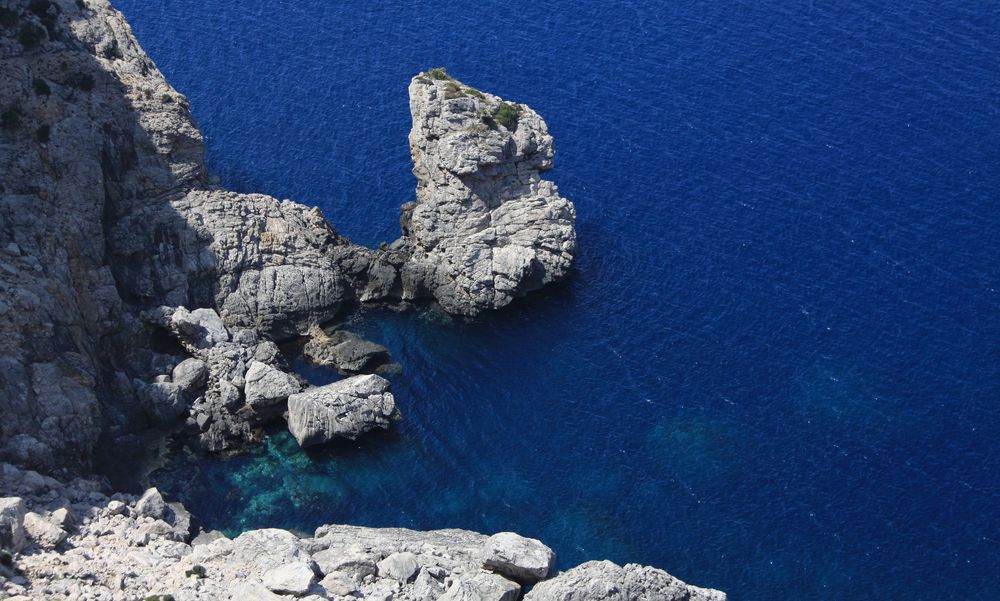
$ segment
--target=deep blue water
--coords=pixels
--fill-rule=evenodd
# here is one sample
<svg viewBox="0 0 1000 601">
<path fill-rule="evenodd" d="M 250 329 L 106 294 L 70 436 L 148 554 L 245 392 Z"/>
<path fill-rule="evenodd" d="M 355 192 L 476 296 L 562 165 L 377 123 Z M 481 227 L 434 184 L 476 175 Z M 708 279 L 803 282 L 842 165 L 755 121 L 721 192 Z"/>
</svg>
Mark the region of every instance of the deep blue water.
<svg viewBox="0 0 1000 601">
<path fill-rule="evenodd" d="M 174 85 L 189 97 L 207 139 L 210 165 L 227 186 L 318 204 L 341 232 L 369 245 L 398 237 L 397 207 L 411 198 L 406 85 L 415 72 L 440 65 L 470 85 L 529 104 L 545 117 L 558 145 L 553 179 L 578 208 L 579 268 L 570 283 L 473 322 L 427 312 L 373 311 L 356 318 L 350 327 L 388 346 L 404 372 L 391 378 L 404 419 L 396 432 L 305 454 L 280 433 L 255 455 L 178 470 L 160 478 L 213 528 L 284 526 L 310 530 L 321 522 L 517 531 L 541 538 L 557 551 L 563 568 L 593 557 L 654 564 L 696 584 L 723 588 L 735 600 L 994 600 L 1000 598 L 1000 99 L 1000 8 L 991 2 L 877 1 L 497 2 L 117 0 L 145 47 Z"/>
</svg>

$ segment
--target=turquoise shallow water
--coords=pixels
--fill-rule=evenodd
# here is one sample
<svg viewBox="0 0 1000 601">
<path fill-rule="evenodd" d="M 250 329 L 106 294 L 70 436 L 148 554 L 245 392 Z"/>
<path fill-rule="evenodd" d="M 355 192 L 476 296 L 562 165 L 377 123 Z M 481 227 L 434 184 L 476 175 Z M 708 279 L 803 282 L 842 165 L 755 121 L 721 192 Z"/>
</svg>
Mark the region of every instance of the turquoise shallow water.
<svg viewBox="0 0 1000 601">
<path fill-rule="evenodd" d="M 593 557 L 655 564 L 698 584 L 723 588 L 735 599 L 1000 599 L 1000 214 L 995 201 L 1000 184 L 1000 14 L 989 3 L 847 2 L 402 3 L 118 0 L 143 44 L 177 88 L 188 95 L 208 141 L 210 165 L 227 186 L 315 203 L 341 231 L 366 244 L 397 237 L 397 206 L 411 198 L 406 86 L 413 73 L 441 64 L 467 83 L 531 105 L 546 118 L 558 146 L 553 178 L 578 207 L 581 256 L 572 280 L 497 314 L 457 321 L 430 309 L 406 313 L 373 310 L 355 317 L 349 327 L 389 348 L 403 372 L 391 378 L 404 419 L 395 432 L 305 453 L 279 432 L 253 455 L 176 467 L 157 478 L 213 528 L 281 526 L 310 530 L 322 522 L 518 531 L 547 541 L 565 567 Z M 303 369 L 317 383 L 331 375 Z"/>
</svg>

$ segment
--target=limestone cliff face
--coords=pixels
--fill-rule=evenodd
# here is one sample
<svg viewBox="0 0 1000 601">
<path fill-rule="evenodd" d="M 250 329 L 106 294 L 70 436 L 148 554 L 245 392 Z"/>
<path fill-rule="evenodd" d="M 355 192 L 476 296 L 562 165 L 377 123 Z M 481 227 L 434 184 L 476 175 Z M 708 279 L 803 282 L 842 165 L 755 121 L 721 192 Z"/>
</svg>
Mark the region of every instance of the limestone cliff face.
<svg viewBox="0 0 1000 601">
<path fill-rule="evenodd" d="M 159 306 L 216 307 L 242 344 L 257 344 L 257 337 L 278 339 L 305 332 L 309 325 L 334 318 L 374 254 L 339 236 L 317 210 L 261 195 L 238 195 L 213 188 L 205 177 L 203 140 L 191 117 L 186 99 L 171 88 L 138 44 L 122 16 L 105 1 L 23 0 L 0 5 L 0 230 L 0 404 L 6 419 L 0 421 L 0 458 L 40 469 L 88 469 L 101 440 L 121 452 L 142 447 L 136 434 L 162 421 L 162 415 L 141 400 L 150 395 L 143 385 L 170 371 L 187 356 L 176 346 L 157 344 L 157 329 L 139 318 L 143 311 Z"/>
<path fill-rule="evenodd" d="M 413 126 L 409 138 L 417 183 L 416 202 L 404 207 L 401 223 L 411 254 L 403 272 L 403 290 L 414 296 L 429 292 L 449 312 L 470 315 L 509 304 L 513 299 L 566 276 L 573 263 L 576 250 L 574 205 L 560 196 L 554 184 L 540 178 L 553 164 L 553 140 L 540 116 L 524 104 L 509 104 L 496 96 L 467 87 L 437 68 L 413 78 L 409 90 Z"/>
</svg>

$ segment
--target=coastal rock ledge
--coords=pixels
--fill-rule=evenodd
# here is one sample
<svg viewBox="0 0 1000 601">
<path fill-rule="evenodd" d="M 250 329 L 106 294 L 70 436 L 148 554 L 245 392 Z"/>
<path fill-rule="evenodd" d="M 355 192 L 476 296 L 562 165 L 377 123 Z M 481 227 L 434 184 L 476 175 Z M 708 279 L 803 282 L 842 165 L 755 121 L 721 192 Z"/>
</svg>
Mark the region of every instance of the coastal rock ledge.
<svg viewBox="0 0 1000 601">
<path fill-rule="evenodd" d="M 196 600 L 368 599 L 381 601 L 496 600 L 721 601 L 725 594 L 687 585 L 657 569 L 601 562 L 553 575 L 554 553 L 541 542 L 511 533 L 485 535 L 459 530 L 424 532 L 328 525 L 308 536 L 277 529 L 250 530 L 234 537 L 200 531 L 196 515 L 153 488 L 138 496 L 114 491 L 136 483 L 148 457 L 169 436 L 197 453 L 233 451 L 260 439 L 262 426 L 286 416 L 303 444 L 385 428 L 398 415 L 386 380 L 374 375 L 355 376 L 332 388 L 312 387 L 291 371 L 278 343 L 312 334 L 311 358 L 347 373 L 366 373 L 389 360 L 383 348 L 343 335 L 324 337 L 317 330 L 344 317 L 344 309 L 361 304 L 433 299 L 449 313 L 472 316 L 498 307 L 570 273 L 576 252 L 573 205 L 540 175 L 552 167 L 553 143 L 543 120 L 530 108 L 466 86 L 437 68 L 410 81 L 411 149 L 418 184 L 414 202 L 402 206 L 400 239 L 374 250 L 355 244 L 327 222 L 319 209 L 265 195 L 227 192 L 206 171 L 204 144 L 185 97 L 170 86 L 108 0 L 0 0 L 0 524 L 0 599 Z"/>
</svg>

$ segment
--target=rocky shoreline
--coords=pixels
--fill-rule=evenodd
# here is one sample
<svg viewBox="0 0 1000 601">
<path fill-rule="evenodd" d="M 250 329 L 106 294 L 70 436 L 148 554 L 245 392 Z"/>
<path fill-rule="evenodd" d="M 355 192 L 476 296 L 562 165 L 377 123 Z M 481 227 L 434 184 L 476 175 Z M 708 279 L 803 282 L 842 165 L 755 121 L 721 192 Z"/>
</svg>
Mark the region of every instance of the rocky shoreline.
<svg viewBox="0 0 1000 601">
<path fill-rule="evenodd" d="M 152 489 L 140 497 L 113 492 L 111 482 L 134 482 L 151 441 L 171 432 L 200 452 L 233 451 L 259 440 L 262 424 L 284 418 L 302 446 L 358 436 L 401 418 L 387 380 L 373 373 L 389 361 L 385 349 L 347 333 L 320 329 L 358 304 L 433 300 L 451 314 L 475 316 L 569 275 L 576 252 L 575 210 L 541 174 L 552 167 L 553 143 L 543 120 L 530 108 L 466 86 L 438 68 L 416 76 L 409 85 L 416 200 L 401 207 L 401 238 L 376 250 L 358 246 L 338 233 L 317 209 L 259 194 L 239 194 L 220 189 L 205 172 L 203 140 L 186 104 L 142 50 L 123 17 L 104 0 L 0 0 L 0 400 L 4 413 L 0 433 L 0 597 L 95 599 L 353 598 L 518 600 L 524 586 L 535 585 L 524 599 L 725 599 L 723 593 L 687 586 L 658 569 L 591 562 L 550 579 L 554 557 L 542 543 L 507 532 L 490 537 L 463 531 L 427 532 L 323 525 L 310 537 L 273 529 L 247 532 L 234 539 L 199 531 L 196 518 Z M 306 358 L 350 376 L 330 386 L 311 387 L 289 370 L 277 343 L 302 339 Z"/>
</svg>

